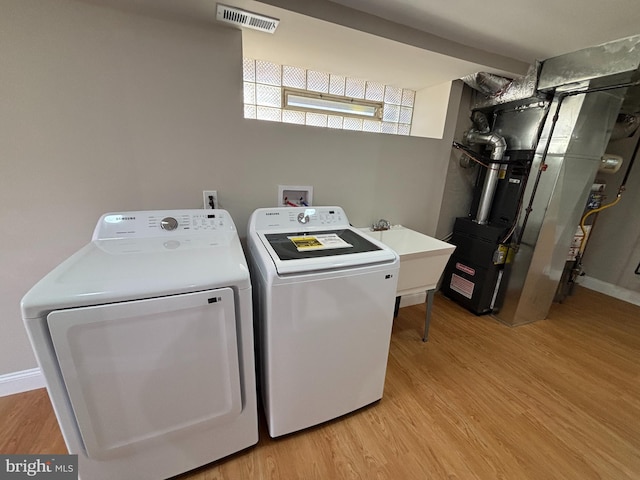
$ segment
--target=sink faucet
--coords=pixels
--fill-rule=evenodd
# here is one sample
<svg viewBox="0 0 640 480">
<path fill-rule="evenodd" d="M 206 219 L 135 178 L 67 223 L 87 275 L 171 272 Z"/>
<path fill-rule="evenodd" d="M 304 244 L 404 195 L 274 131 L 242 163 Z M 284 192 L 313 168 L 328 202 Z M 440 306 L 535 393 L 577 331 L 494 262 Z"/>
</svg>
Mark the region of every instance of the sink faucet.
<svg viewBox="0 0 640 480">
<path fill-rule="evenodd" d="M 375 231 L 379 231 L 388 230 L 392 227 L 389 221 L 384 219 L 380 219 L 372 225 L 372 230 Z"/>
</svg>

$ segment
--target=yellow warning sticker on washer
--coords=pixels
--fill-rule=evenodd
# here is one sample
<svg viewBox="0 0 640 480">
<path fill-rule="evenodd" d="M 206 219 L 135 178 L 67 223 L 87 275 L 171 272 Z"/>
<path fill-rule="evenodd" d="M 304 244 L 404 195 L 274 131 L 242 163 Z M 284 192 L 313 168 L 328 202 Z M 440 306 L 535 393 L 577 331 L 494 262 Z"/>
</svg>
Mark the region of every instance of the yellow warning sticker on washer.
<svg viewBox="0 0 640 480">
<path fill-rule="evenodd" d="M 318 250 L 338 248 L 345 248 L 352 247 L 352 245 L 348 243 L 334 233 L 335 234 L 329 234 L 301 236 L 295 236 L 287 237 L 296 247 L 298 251 Z"/>
<path fill-rule="evenodd" d="M 305 250 L 323 247 L 323 244 L 317 240 L 317 238 L 313 236 L 306 236 L 302 237 L 288 237 L 294 244 L 298 250 Z"/>
</svg>

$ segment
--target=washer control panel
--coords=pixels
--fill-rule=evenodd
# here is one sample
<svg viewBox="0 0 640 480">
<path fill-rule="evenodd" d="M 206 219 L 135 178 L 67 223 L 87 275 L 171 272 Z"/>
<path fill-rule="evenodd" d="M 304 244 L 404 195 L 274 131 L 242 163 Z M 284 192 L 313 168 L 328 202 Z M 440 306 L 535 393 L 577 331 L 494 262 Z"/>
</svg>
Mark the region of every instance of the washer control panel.
<svg viewBox="0 0 640 480">
<path fill-rule="evenodd" d="M 342 208 L 338 207 L 279 207 L 273 208 L 258 209 L 254 214 L 255 218 L 256 230 L 267 231 L 273 231 L 291 229 L 310 229 L 322 227 L 331 227 L 336 228 L 349 226 L 349 222 Z"/>
<path fill-rule="evenodd" d="M 161 220 L 160 225 L 162 229 L 172 231 L 170 230 L 175 230 L 179 225 L 178 221 L 173 217 L 165 217 L 165 218 Z"/>
<path fill-rule="evenodd" d="M 192 210 L 146 211 L 114 213 L 105 214 L 101 217 L 94 231 L 93 240 L 103 239 L 124 238 L 149 237 L 186 234 L 230 230 L 235 231 L 235 226 L 230 216 L 225 210 L 218 209 Z"/>
</svg>

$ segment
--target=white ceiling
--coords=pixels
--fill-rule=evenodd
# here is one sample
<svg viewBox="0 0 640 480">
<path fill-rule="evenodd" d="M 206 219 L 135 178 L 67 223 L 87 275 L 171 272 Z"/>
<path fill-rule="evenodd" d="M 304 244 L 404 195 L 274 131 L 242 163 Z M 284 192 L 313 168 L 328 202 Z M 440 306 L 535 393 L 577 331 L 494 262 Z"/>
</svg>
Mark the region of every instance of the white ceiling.
<svg viewBox="0 0 640 480">
<path fill-rule="evenodd" d="M 309 69 L 345 75 L 416 90 L 448 81 L 483 69 L 483 65 L 465 60 L 455 58 L 336 24 L 247 0 L 228 0 L 237 6 L 279 18 L 280 24 L 273 35 L 248 29 L 243 30 L 243 52 L 246 57 L 271 61 L 285 65 L 293 65 Z"/>
<path fill-rule="evenodd" d="M 525 73 L 528 65 L 536 61 L 640 33 L 640 0 L 510 0 L 500 3 L 494 1 L 462 0 L 433 1 L 415 0 L 220 0 L 221 3 L 279 18 L 281 22 L 274 35 L 243 29 L 243 46 L 245 56 L 373 80 L 406 88 L 418 89 L 441 84 L 477 71 L 489 71 L 511 76 Z M 91 3 L 207 24 L 215 23 L 216 0 L 83 0 Z"/>
<path fill-rule="evenodd" d="M 640 33 L 640 2 L 636 0 L 508 0 L 501 2 L 494 1 L 462 0 L 433 1 L 423 0 L 330 0 L 336 3 L 369 13 L 452 40 L 529 63 Z"/>
</svg>

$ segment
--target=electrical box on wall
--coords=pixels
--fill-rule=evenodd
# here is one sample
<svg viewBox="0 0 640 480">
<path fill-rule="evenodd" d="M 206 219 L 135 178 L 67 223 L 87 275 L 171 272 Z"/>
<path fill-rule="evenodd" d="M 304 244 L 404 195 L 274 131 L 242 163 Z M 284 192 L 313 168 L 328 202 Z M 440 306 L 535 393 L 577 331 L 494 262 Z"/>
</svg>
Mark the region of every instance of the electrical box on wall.
<svg viewBox="0 0 640 480">
<path fill-rule="evenodd" d="M 294 186 L 278 185 L 278 201 L 277 206 L 290 206 L 295 207 L 312 205 L 313 190 L 313 186 Z"/>
<path fill-rule="evenodd" d="M 204 190 L 203 193 L 203 209 L 214 209 L 219 208 L 218 199 L 216 190 Z"/>
</svg>

